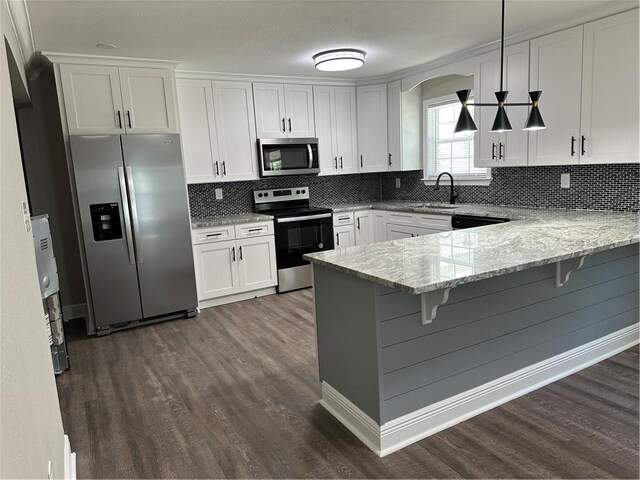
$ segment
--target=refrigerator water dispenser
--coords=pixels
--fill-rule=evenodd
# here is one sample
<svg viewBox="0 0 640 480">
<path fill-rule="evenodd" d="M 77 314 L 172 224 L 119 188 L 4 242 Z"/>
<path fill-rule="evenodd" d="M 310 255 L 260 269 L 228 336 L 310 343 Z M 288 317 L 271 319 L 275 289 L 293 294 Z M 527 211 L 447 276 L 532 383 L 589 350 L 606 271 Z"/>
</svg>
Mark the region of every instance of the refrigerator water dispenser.
<svg viewBox="0 0 640 480">
<path fill-rule="evenodd" d="M 103 204 L 94 204 L 90 205 L 90 211 L 94 237 L 94 241 L 102 241 L 122 238 L 122 233 L 119 209 L 118 203 L 105 203 Z"/>
</svg>

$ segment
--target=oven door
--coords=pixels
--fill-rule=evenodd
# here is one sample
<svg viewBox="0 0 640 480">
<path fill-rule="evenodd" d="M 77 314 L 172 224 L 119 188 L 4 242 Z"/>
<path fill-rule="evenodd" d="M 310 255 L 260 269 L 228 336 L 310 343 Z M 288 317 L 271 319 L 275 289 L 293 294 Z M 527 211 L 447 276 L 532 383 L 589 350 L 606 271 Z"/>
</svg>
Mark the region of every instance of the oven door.
<svg viewBox="0 0 640 480">
<path fill-rule="evenodd" d="M 302 258 L 303 254 L 334 249 L 332 213 L 276 219 L 275 232 L 277 266 L 278 270 L 310 264 Z"/>
<path fill-rule="evenodd" d="M 317 138 L 299 138 L 297 139 L 258 139 L 258 145 L 259 151 L 261 176 L 275 176 L 319 173 L 318 142 Z"/>
</svg>

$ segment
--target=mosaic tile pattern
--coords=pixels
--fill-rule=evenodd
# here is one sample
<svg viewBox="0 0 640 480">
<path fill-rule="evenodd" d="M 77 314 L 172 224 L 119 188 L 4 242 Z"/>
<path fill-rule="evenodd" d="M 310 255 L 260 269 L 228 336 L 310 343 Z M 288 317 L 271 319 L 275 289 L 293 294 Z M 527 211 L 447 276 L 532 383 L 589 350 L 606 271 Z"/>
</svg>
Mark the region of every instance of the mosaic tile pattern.
<svg viewBox="0 0 640 480">
<path fill-rule="evenodd" d="M 380 173 L 333 176 L 322 176 L 308 175 L 268 178 L 255 181 L 197 184 L 188 185 L 190 208 L 192 217 L 196 218 L 247 213 L 253 211 L 253 191 L 260 189 L 309 186 L 311 205 L 320 206 L 338 203 L 352 203 L 374 201 L 380 200 Z M 223 188 L 223 200 L 215 200 L 214 188 Z"/>
<path fill-rule="evenodd" d="M 640 164 L 617 165 L 590 165 L 535 167 L 503 167 L 492 170 L 493 180 L 489 186 L 457 186 L 460 196 L 457 203 L 474 203 L 510 206 L 625 211 L 639 212 L 640 208 Z M 449 197 L 448 178 L 445 178 L 445 187 L 437 191 L 431 186 L 426 186 L 421 182 L 422 172 L 381 173 L 382 200 L 447 201 Z M 570 189 L 560 189 L 560 173 L 570 173 Z M 401 188 L 397 189 L 395 185 L 395 178 L 401 178 Z"/>
<path fill-rule="evenodd" d="M 505 167 L 494 169 L 492 183 L 488 186 L 457 186 L 460 196 L 457 203 L 468 203 L 531 207 L 627 211 L 640 212 L 640 164 L 627 165 L 594 165 L 539 167 Z M 311 202 L 315 206 L 376 201 L 417 201 L 448 202 L 450 188 L 446 186 L 437 191 L 421 182 L 422 171 L 332 176 L 294 176 L 263 179 L 255 181 L 222 183 L 194 184 L 188 186 L 191 215 L 196 218 L 247 213 L 253 211 L 252 191 L 258 189 L 303 186 L 310 186 Z M 571 173 L 571 188 L 560 189 L 560 173 Z M 214 188 L 223 188 L 224 200 L 215 200 Z M 401 189 L 395 187 L 395 178 L 401 178 Z"/>
</svg>

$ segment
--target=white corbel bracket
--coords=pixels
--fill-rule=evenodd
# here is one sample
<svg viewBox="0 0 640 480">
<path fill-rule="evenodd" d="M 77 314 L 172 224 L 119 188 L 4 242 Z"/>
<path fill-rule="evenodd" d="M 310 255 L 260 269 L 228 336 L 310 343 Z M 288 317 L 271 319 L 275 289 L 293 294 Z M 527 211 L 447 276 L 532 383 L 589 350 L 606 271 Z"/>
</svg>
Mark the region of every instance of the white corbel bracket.
<svg viewBox="0 0 640 480">
<path fill-rule="evenodd" d="M 421 295 L 422 323 L 424 325 L 430 324 L 436 316 L 436 314 L 438 307 L 447 302 L 451 288 L 445 288 L 423 293 Z"/>
<path fill-rule="evenodd" d="M 571 273 L 577 270 L 583 266 L 586 256 L 582 256 L 556 262 L 556 287 L 558 288 L 563 286 L 567 283 Z"/>
</svg>

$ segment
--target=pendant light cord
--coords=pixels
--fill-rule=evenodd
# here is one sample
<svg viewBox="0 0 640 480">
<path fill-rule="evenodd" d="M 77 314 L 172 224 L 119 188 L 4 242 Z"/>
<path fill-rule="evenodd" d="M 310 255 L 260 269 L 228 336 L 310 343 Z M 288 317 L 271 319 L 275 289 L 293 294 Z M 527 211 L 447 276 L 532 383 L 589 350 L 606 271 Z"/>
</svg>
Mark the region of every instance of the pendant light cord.
<svg viewBox="0 0 640 480">
<path fill-rule="evenodd" d="M 503 70 L 504 62 L 504 38 L 505 32 L 504 34 L 505 28 L 505 4 L 506 0 L 502 0 L 502 8 L 501 31 L 501 47 L 500 70 L 500 91 L 503 91 L 503 87 L 504 69 Z"/>
</svg>

